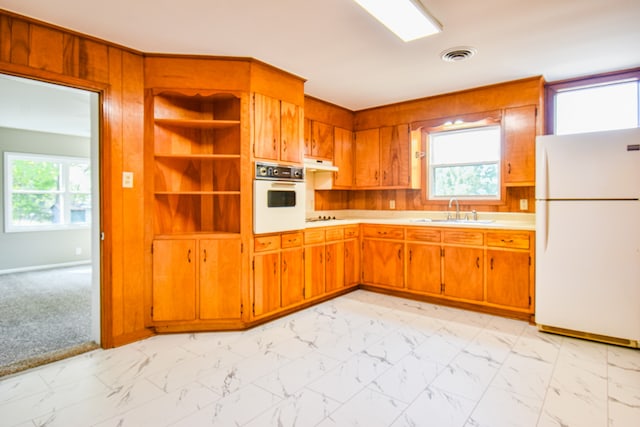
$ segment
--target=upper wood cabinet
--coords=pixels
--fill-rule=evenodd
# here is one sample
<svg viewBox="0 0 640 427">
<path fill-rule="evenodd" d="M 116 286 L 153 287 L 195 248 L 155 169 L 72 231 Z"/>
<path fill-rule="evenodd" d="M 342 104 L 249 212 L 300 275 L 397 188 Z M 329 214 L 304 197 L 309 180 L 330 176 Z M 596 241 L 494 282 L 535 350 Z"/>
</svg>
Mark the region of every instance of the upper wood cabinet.
<svg viewBox="0 0 640 427">
<path fill-rule="evenodd" d="M 318 159 L 329 160 L 333 161 L 334 153 L 334 126 L 309 119 L 305 119 L 304 124 L 304 151 L 305 157 Z"/>
<path fill-rule="evenodd" d="M 535 153 L 536 121 L 537 107 L 533 105 L 510 108 L 505 109 L 503 121 L 504 131 L 504 154 L 503 165 L 504 183 L 508 186 L 531 186 L 535 185 Z"/>
<path fill-rule="evenodd" d="M 419 188 L 419 160 L 415 157 L 414 153 L 419 145 L 419 140 L 411 136 L 408 123 L 398 125 L 360 131 L 356 132 L 355 140 L 354 163 L 357 167 L 355 171 L 355 188 Z"/>
<path fill-rule="evenodd" d="M 354 165 L 357 165 L 354 175 L 355 183 L 355 187 L 375 187 L 379 186 L 380 170 L 380 130 L 376 128 L 367 130 L 357 131 L 355 134 L 355 152 Z"/>
<path fill-rule="evenodd" d="M 296 105 L 260 94 L 256 92 L 253 96 L 254 118 L 254 157 L 261 159 L 294 163 L 302 163 L 303 108 Z"/>
<path fill-rule="evenodd" d="M 405 124 L 394 126 L 380 128 L 380 160 L 381 180 L 380 185 L 386 187 L 407 187 L 411 184 L 410 141 L 409 126 Z"/>
<path fill-rule="evenodd" d="M 334 172 L 333 188 L 340 189 L 348 189 L 353 187 L 354 181 L 354 133 L 346 129 L 335 127 L 334 130 L 334 165 L 338 167 L 338 172 Z"/>
</svg>

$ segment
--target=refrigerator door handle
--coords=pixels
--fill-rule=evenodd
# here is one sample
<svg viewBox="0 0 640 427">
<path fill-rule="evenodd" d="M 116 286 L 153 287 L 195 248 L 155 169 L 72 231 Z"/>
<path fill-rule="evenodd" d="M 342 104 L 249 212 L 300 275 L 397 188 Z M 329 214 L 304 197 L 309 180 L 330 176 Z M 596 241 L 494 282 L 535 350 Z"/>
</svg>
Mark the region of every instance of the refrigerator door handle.
<svg viewBox="0 0 640 427">
<path fill-rule="evenodd" d="M 549 233 L 549 203 L 550 202 L 546 201 L 540 204 L 543 208 L 543 212 L 538 212 L 539 218 L 537 225 L 536 224 L 537 231 L 540 235 L 539 237 L 541 246 L 546 253 L 548 247 Z"/>
</svg>

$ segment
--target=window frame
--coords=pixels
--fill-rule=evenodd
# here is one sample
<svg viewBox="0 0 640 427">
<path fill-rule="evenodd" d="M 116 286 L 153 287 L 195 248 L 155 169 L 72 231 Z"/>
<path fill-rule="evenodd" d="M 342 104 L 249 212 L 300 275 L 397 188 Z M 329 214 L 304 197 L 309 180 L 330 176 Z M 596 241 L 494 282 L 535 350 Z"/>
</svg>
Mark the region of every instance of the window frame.
<svg viewBox="0 0 640 427">
<path fill-rule="evenodd" d="M 503 110 L 494 110 L 429 120 L 415 123 L 414 128 L 420 129 L 422 134 L 421 190 L 423 203 L 429 205 L 446 204 L 451 198 L 447 196 L 434 198 L 430 198 L 430 149 L 429 142 L 431 133 L 453 130 L 462 130 L 476 128 L 498 126 L 500 130 L 500 158 L 498 164 L 498 197 L 480 197 L 474 196 L 470 197 L 452 196 L 468 205 L 500 205 L 504 203 L 505 193 L 503 168 L 504 164 L 505 130 L 503 120 Z"/>
<path fill-rule="evenodd" d="M 501 171 L 502 159 L 502 127 L 498 124 L 485 125 L 470 127 L 443 129 L 439 131 L 433 131 L 429 133 L 428 138 L 426 157 L 428 158 L 427 165 L 428 178 L 426 183 L 427 187 L 428 200 L 435 201 L 449 200 L 455 198 L 459 200 L 470 200 L 493 201 L 500 200 L 501 196 L 500 186 L 502 177 Z M 485 130 L 483 129 L 496 129 L 499 136 L 498 143 L 498 158 L 494 161 L 483 161 L 450 163 L 436 163 L 432 161 L 433 154 L 433 139 L 435 135 L 443 135 L 449 133 L 459 133 Z M 495 195 L 461 195 L 463 194 L 439 196 L 435 194 L 435 173 L 437 168 L 444 167 L 485 166 L 483 165 L 495 165 L 497 177 L 497 190 Z"/>
<path fill-rule="evenodd" d="M 87 221 L 82 223 L 71 223 L 71 197 L 80 194 L 88 195 L 91 199 L 93 195 L 91 189 L 86 192 L 71 191 L 69 170 L 71 164 L 85 164 L 91 167 L 91 159 L 87 157 L 67 156 L 36 153 L 12 152 L 6 151 L 4 155 L 4 193 L 4 232 L 7 233 L 80 229 L 89 229 L 92 225 L 92 202 L 89 203 Z M 13 194 L 28 194 L 30 190 L 17 191 L 13 190 L 13 184 L 12 163 L 17 160 L 26 160 L 49 161 L 61 164 L 60 178 L 62 183 L 60 189 L 56 190 L 37 191 L 38 194 L 57 194 L 60 198 L 63 209 L 61 210 L 62 222 L 55 224 L 25 225 L 14 224 L 12 216 L 13 200 Z"/>
<path fill-rule="evenodd" d="M 603 86 L 620 83 L 634 80 L 638 82 L 638 109 L 637 126 L 640 127 L 640 67 L 628 70 L 618 71 L 593 75 L 553 82 L 550 82 L 545 85 L 545 133 L 549 135 L 555 134 L 556 124 L 556 95 L 561 92 L 574 89 L 585 88 L 592 86 Z"/>
</svg>

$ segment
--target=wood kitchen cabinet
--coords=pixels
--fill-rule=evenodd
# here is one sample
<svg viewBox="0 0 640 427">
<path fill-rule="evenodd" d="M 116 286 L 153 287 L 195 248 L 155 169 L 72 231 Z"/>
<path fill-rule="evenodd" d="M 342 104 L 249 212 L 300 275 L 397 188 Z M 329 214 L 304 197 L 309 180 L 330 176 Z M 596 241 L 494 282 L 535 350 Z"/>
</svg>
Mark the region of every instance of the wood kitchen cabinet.
<svg viewBox="0 0 640 427">
<path fill-rule="evenodd" d="M 253 96 L 254 118 L 254 157 L 262 159 L 295 163 L 302 163 L 303 114 L 302 107 L 264 95 L 255 92 Z"/>
<path fill-rule="evenodd" d="M 309 299 L 325 294 L 325 232 L 324 228 L 307 229 L 304 233 L 305 255 L 304 253 L 305 263 L 305 299 Z"/>
<path fill-rule="evenodd" d="M 537 106 L 533 105 L 510 108 L 505 109 L 503 121 L 504 131 L 504 148 L 503 171 L 505 185 L 510 186 L 531 186 L 535 185 L 535 149 L 536 127 Z"/>
<path fill-rule="evenodd" d="M 362 279 L 364 283 L 379 285 L 396 288 L 404 288 L 404 230 L 399 227 L 375 226 L 366 225 L 363 227 L 362 264 Z"/>
<path fill-rule="evenodd" d="M 484 295 L 483 289 L 484 271 L 484 233 L 479 230 L 454 230 L 443 230 L 443 295 L 470 300 L 481 301 Z"/>
<path fill-rule="evenodd" d="M 359 226 L 353 226 L 345 227 L 344 232 L 344 286 L 356 286 L 360 281 L 360 268 L 361 264 L 360 259 L 360 251 Z"/>
<path fill-rule="evenodd" d="M 334 172 L 333 188 L 338 189 L 349 189 L 353 187 L 354 183 L 354 133 L 349 130 L 335 127 L 334 132 L 334 165 L 338 167 L 338 172 Z"/>
<path fill-rule="evenodd" d="M 304 151 L 305 157 L 324 160 L 334 160 L 334 127 L 331 125 L 316 121 L 315 120 L 305 119 L 304 124 Z"/>
<path fill-rule="evenodd" d="M 407 187 L 411 184 L 410 139 L 409 127 L 406 123 L 400 125 L 384 127 L 380 128 L 380 164 L 381 178 L 380 185 L 384 187 Z"/>
<path fill-rule="evenodd" d="M 242 276 L 242 248 L 240 239 L 201 239 L 199 243 L 199 305 L 200 309 L 199 318 L 208 320 L 219 319 L 239 319 L 242 313 L 241 308 L 242 294 L 241 290 Z"/>
<path fill-rule="evenodd" d="M 354 172 L 355 187 L 375 187 L 379 186 L 380 172 L 380 133 L 379 129 L 370 129 L 355 132 L 355 144 L 354 165 L 357 165 Z"/>
<path fill-rule="evenodd" d="M 479 301 L 483 300 L 483 283 L 484 261 L 484 254 L 482 249 L 478 248 L 455 247 L 451 246 L 444 248 L 443 263 L 443 295 L 464 299 Z"/>
<path fill-rule="evenodd" d="M 304 251 L 302 246 L 303 242 L 303 232 L 294 232 L 292 233 L 283 233 L 281 236 L 281 244 L 282 248 L 281 257 L 281 306 L 286 307 L 301 302 L 304 298 Z"/>
<path fill-rule="evenodd" d="M 153 244 L 153 267 L 152 308 L 151 313 L 153 321 L 183 321 L 196 319 L 196 241 L 192 239 L 176 239 L 174 240 L 156 240 Z"/>
<path fill-rule="evenodd" d="M 325 231 L 326 240 L 325 251 L 325 292 L 328 292 L 343 288 L 345 285 L 345 259 L 344 232 L 343 228 L 330 228 Z"/>
<path fill-rule="evenodd" d="M 442 258 L 441 239 L 441 231 L 423 227 L 407 228 L 406 233 L 407 245 L 406 249 L 407 253 L 407 273 L 406 286 L 408 290 L 433 294 L 440 294 L 442 290 L 441 259 Z"/>
<path fill-rule="evenodd" d="M 152 320 L 158 322 L 204 320 L 236 320 L 241 318 L 241 243 L 239 238 L 223 239 L 162 239 L 153 241 Z"/>
<path fill-rule="evenodd" d="M 360 131 L 355 132 L 354 164 L 358 165 L 355 172 L 355 187 L 360 188 L 418 188 L 419 160 L 413 155 L 420 143 L 419 138 L 413 137 L 407 124 L 398 125 Z"/>
<path fill-rule="evenodd" d="M 530 310 L 532 303 L 532 294 L 533 274 L 532 257 L 530 251 L 533 235 L 528 232 L 521 232 L 508 231 L 487 233 L 487 256 L 488 260 L 487 273 L 487 302 L 504 306 Z"/>
<path fill-rule="evenodd" d="M 280 235 L 263 236 L 255 237 L 254 242 L 254 256 L 252 264 L 253 272 L 253 298 L 252 311 L 254 316 L 258 317 L 278 310 L 281 306 L 281 275 L 280 252 Z"/>
</svg>

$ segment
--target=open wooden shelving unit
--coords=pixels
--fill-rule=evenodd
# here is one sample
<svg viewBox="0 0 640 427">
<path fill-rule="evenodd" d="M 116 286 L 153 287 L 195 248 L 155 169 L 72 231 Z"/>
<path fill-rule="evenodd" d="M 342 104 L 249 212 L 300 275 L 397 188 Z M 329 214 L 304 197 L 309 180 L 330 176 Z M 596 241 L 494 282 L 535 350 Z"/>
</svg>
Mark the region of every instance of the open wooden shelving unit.
<svg viewBox="0 0 640 427">
<path fill-rule="evenodd" d="M 240 107 L 240 98 L 233 94 L 208 91 L 153 89 L 150 94 L 153 114 L 153 154 L 154 236 L 158 237 L 189 233 L 240 233 L 241 132 Z"/>
</svg>

